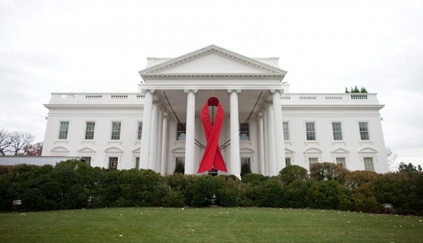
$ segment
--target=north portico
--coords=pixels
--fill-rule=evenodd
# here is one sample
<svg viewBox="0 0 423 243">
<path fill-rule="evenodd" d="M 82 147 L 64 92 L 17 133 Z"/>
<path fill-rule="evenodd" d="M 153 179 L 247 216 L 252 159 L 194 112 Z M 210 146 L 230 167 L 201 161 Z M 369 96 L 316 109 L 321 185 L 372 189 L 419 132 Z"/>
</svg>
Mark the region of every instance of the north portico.
<svg viewBox="0 0 423 243">
<path fill-rule="evenodd" d="M 220 145 L 227 145 L 221 151 L 229 173 L 240 178 L 241 164 L 241 158 L 248 158 L 255 172 L 267 175 L 276 175 L 285 165 L 285 160 L 283 136 L 278 136 L 274 134 L 283 134 L 282 121 L 281 94 L 285 91 L 282 82 L 286 72 L 278 67 L 278 58 L 255 59 L 249 58 L 217 46 L 212 45 L 176 58 L 169 59 L 157 58 L 148 58 L 150 66 L 139 72 L 143 80 L 139 87 L 144 96 L 143 122 L 140 152 L 140 168 L 155 170 L 164 174 L 169 173 L 168 161 L 174 159 L 176 154 L 184 157 L 185 174 L 196 174 L 205 148 L 200 145 L 206 145 L 206 140 L 199 116 L 201 108 L 210 97 L 217 97 L 225 112 L 225 119 L 219 142 Z M 179 131 L 169 133 L 169 125 L 178 128 L 177 123 L 186 127 L 186 135 L 180 140 L 169 140 L 169 134 L 177 134 Z M 248 130 L 248 138 L 240 137 L 240 125 L 245 123 L 247 118 Z"/>
</svg>

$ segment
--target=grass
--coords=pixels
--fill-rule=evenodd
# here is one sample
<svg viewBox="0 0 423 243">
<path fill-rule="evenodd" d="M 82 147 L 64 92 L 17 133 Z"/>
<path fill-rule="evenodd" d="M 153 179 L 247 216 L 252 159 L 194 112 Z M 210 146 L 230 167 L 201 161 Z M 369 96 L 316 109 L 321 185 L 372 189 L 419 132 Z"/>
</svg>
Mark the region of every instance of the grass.
<svg viewBox="0 0 423 243">
<path fill-rule="evenodd" d="M 423 217 L 355 213 L 343 211 L 300 209 L 244 208 L 111 208 L 105 209 L 75 210 L 61 211 L 4 213 L 0 214 L 0 242 L 311 242 L 423 242 Z"/>
</svg>

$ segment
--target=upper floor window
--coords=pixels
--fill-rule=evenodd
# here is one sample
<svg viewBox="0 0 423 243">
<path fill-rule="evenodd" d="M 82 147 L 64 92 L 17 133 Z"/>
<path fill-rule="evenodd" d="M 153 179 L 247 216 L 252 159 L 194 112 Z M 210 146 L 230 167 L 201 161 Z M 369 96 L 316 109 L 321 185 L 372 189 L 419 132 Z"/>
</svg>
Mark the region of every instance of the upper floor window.
<svg viewBox="0 0 423 243">
<path fill-rule="evenodd" d="M 249 141 L 250 139 L 249 123 L 241 123 L 240 126 L 240 140 L 243 141 Z"/>
<path fill-rule="evenodd" d="M 374 171 L 373 158 L 371 157 L 364 157 L 364 166 L 366 171 Z"/>
<path fill-rule="evenodd" d="M 88 140 L 93 140 L 94 138 L 95 122 L 86 122 L 86 126 L 85 139 Z"/>
<path fill-rule="evenodd" d="M 342 133 L 341 122 L 332 122 L 333 138 L 333 140 L 342 140 Z"/>
<path fill-rule="evenodd" d="M 67 139 L 68 132 L 69 128 L 69 122 L 67 121 L 63 122 L 60 122 L 59 139 Z"/>
<path fill-rule="evenodd" d="M 315 123 L 313 122 L 306 122 L 306 139 L 309 140 L 316 140 Z"/>
<path fill-rule="evenodd" d="M 143 123 L 142 122 L 138 122 L 138 128 L 137 139 L 140 140 L 141 140 L 142 134 L 142 125 Z"/>
<path fill-rule="evenodd" d="M 359 122 L 359 126 L 360 136 L 361 140 L 369 140 L 369 138 L 368 123 L 366 122 Z"/>
<path fill-rule="evenodd" d="M 177 126 L 177 140 L 181 140 L 182 141 L 186 139 L 186 123 L 178 123 Z"/>
<path fill-rule="evenodd" d="M 121 126 L 121 122 L 112 122 L 112 129 L 111 140 L 120 140 Z"/>
<path fill-rule="evenodd" d="M 285 141 L 289 141 L 289 123 L 287 122 L 283 122 L 283 133 L 284 139 Z"/>
</svg>

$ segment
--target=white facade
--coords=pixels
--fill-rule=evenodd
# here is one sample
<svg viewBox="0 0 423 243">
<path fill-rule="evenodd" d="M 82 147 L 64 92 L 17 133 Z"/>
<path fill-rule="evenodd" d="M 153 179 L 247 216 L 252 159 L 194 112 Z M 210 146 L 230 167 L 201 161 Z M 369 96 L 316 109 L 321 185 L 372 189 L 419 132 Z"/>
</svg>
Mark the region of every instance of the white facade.
<svg viewBox="0 0 423 243">
<path fill-rule="evenodd" d="M 217 46 L 212 45 L 176 58 L 148 58 L 147 68 L 139 72 L 142 78 L 138 93 L 53 93 L 49 104 L 45 105 L 49 112 L 43 154 L 47 156 L 78 156 L 90 161 L 91 165 L 108 168 L 115 165 L 119 169 L 152 169 L 163 174 L 172 174 L 177 163 L 184 162 L 185 174 L 196 174 L 204 149 L 200 144 L 207 145 L 199 114 L 201 109 L 209 97 L 217 97 L 225 110 L 225 119 L 219 141 L 228 172 L 239 177 L 242 163 L 250 163 L 251 172 L 274 176 L 289 163 L 308 168 L 311 162 L 337 162 L 351 170 L 373 170 L 380 173 L 389 172 L 379 110 L 384 107 L 378 101 L 375 94 L 307 94 L 289 93 L 289 85 L 282 81 L 286 73 L 278 67 L 278 58 L 249 58 Z M 240 124 L 248 124 L 240 134 Z"/>
</svg>

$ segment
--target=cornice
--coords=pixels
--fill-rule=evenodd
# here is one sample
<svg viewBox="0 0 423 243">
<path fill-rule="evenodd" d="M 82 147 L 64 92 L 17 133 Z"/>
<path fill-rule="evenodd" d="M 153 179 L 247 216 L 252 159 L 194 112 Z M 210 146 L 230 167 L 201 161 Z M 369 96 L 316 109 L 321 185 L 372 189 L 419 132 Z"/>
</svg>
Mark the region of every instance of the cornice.
<svg viewBox="0 0 423 243">
<path fill-rule="evenodd" d="M 65 110 L 74 109 L 89 110 L 100 109 L 98 110 L 108 109 L 123 110 L 121 109 L 128 110 L 139 110 L 141 109 L 145 106 L 141 104 L 44 104 L 45 107 L 50 110 Z"/>
<path fill-rule="evenodd" d="M 246 65 L 251 66 L 260 70 L 264 70 L 269 73 L 276 74 L 284 76 L 287 72 L 281 69 L 259 61 L 231 51 L 215 45 L 211 45 L 206 47 L 172 59 L 145 69 L 138 72 L 143 77 L 149 77 L 146 75 L 157 73 L 165 70 L 182 64 L 196 59 L 209 54 L 214 53 L 219 55 L 224 56 L 242 64 Z"/>
<path fill-rule="evenodd" d="M 282 104 L 282 109 L 285 110 L 378 110 L 382 109 L 385 105 L 286 105 Z"/>
<path fill-rule="evenodd" d="M 173 79 L 177 80 L 196 79 L 224 80 L 243 79 L 252 79 L 250 80 L 259 79 L 281 79 L 285 76 L 281 74 L 254 74 L 224 73 L 218 74 L 214 73 L 200 74 L 188 74 L 190 73 L 183 74 L 170 73 L 166 74 L 143 74 L 142 76 L 150 80 L 169 79 Z"/>
</svg>

